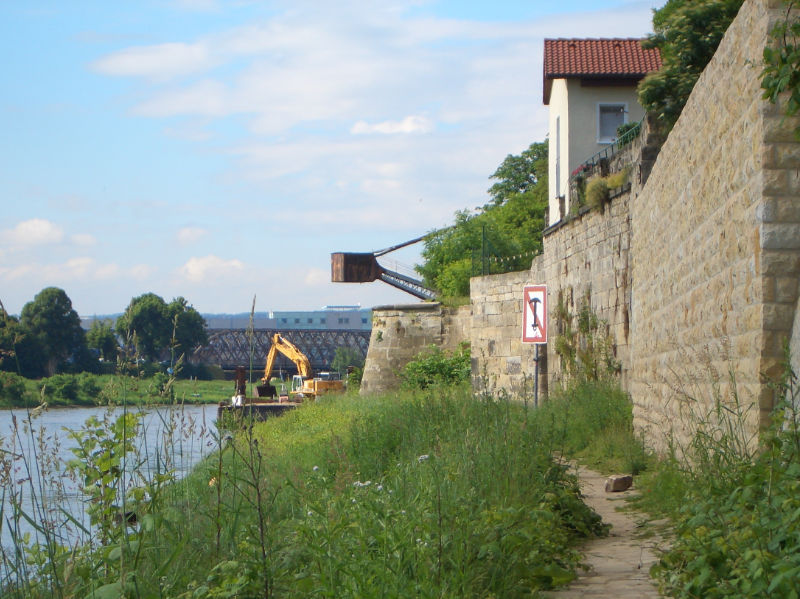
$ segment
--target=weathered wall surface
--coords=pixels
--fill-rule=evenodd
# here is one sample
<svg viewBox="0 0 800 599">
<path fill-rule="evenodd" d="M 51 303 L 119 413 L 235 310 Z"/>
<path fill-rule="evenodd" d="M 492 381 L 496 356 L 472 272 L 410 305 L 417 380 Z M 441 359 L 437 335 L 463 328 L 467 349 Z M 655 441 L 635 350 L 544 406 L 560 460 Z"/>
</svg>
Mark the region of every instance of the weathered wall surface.
<svg viewBox="0 0 800 599">
<path fill-rule="evenodd" d="M 634 400 L 636 426 L 650 430 L 654 443 L 669 430 L 685 437 L 691 430 L 691 420 L 712 409 L 717 383 L 722 400 L 733 401 L 733 388 L 728 373 L 734 374 L 738 401 L 748 408 L 747 417 L 754 431 L 773 407 L 774 394 L 763 378 L 778 375 L 782 345 L 789 339 L 796 305 L 800 267 L 800 204 L 798 200 L 800 148 L 792 139 L 793 118 L 784 123 L 778 109 L 761 99 L 759 64 L 766 40 L 779 3 L 762 0 L 747 0 L 728 31 L 715 56 L 701 76 L 679 120 L 662 149 L 646 186 L 632 204 L 633 242 L 632 356 L 630 390 Z"/>
<path fill-rule="evenodd" d="M 423 350 L 432 344 L 448 350 L 456 349 L 461 342 L 469 341 L 470 311 L 468 306 L 456 309 L 448 309 L 437 302 L 402 305 L 380 306 L 373 308 L 373 324 L 360 392 L 362 394 L 382 392 L 397 388 L 400 382 L 397 373 L 412 359 Z"/>
<path fill-rule="evenodd" d="M 733 374 L 737 399 L 745 406 L 752 433 L 763 423 L 776 398 L 765 379 L 779 375 L 784 343 L 791 342 L 797 365 L 800 346 L 798 295 L 800 276 L 800 147 L 791 134 L 800 119 L 783 117 L 780 109 L 761 99 L 759 63 L 771 24 L 782 15 L 780 0 L 746 0 L 655 162 L 650 145 L 639 147 L 631 194 L 614 200 L 604 213 L 592 211 L 546 232 L 543 255 L 534 260 L 531 271 L 474 279 L 471 288 L 473 312 L 473 372 L 492 385 L 519 394 L 534 370 L 529 351 L 519 341 L 522 323 L 522 285 L 545 282 L 549 288 L 550 343 L 547 352 L 551 383 L 560 376 L 560 366 L 552 346 L 559 297 L 573 315 L 585 299 L 607 324 L 622 366 L 622 381 L 634 399 L 636 427 L 649 433 L 652 444 L 661 447 L 670 433 L 684 439 L 691 433 L 692 419 L 711 410 L 716 396 L 731 402 L 734 388 L 727 373 Z M 631 158 L 617 158 L 618 167 Z"/>
</svg>

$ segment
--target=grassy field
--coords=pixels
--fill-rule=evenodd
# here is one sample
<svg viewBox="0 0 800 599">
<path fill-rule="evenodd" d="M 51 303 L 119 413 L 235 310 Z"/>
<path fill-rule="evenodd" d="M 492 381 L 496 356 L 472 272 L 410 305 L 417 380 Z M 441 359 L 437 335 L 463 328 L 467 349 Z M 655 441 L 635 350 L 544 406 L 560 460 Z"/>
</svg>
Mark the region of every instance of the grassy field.
<svg viewBox="0 0 800 599">
<path fill-rule="evenodd" d="M 85 444 L 109 458 L 72 465 L 92 496 L 93 536 L 85 547 L 69 549 L 49 541 L 43 525 L 37 545 L 30 541 L 24 561 L 38 564 L 42 575 L 26 577 L 18 555 L 6 555 L 2 563 L 3 597 L 159 597 L 179 599 L 214 597 L 530 597 L 571 580 L 581 560 L 575 543 L 605 531 L 597 516 L 581 502 L 575 478 L 551 456 L 557 439 L 521 405 L 490 399 L 475 399 L 467 388 L 365 398 L 352 395 L 330 397 L 263 424 L 257 424 L 220 441 L 221 449 L 181 482 L 172 481 L 169 473 L 130 489 L 121 508 L 118 490 L 125 478 L 109 476 L 135 424 L 133 420 L 84 433 Z M 137 512 L 137 524 L 125 527 L 118 524 L 120 510 Z M 144 456 L 130 456 L 128 463 L 138 463 Z"/>
</svg>

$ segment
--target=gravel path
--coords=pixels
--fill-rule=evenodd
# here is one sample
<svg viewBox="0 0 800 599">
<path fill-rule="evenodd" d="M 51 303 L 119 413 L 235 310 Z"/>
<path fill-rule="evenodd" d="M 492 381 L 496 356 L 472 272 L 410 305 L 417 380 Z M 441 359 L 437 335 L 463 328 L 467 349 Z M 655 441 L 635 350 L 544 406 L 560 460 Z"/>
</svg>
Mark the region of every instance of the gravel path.
<svg viewBox="0 0 800 599">
<path fill-rule="evenodd" d="M 590 568 L 588 572 L 579 571 L 579 576 L 571 585 L 561 590 L 547 593 L 546 597 L 557 599 L 595 598 L 624 599 L 656 598 L 660 596 L 649 576 L 649 568 L 656 560 L 657 548 L 664 543 L 657 535 L 642 539 L 642 530 L 631 512 L 621 512 L 616 509 L 624 504 L 624 497 L 636 493 L 635 489 L 616 493 L 606 493 L 604 488 L 607 477 L 579 466 L 578 473 L 585 502 L 593 508 L 611 528 L 608 537 L 591 540 L 582 548 Z"/>
</svg>

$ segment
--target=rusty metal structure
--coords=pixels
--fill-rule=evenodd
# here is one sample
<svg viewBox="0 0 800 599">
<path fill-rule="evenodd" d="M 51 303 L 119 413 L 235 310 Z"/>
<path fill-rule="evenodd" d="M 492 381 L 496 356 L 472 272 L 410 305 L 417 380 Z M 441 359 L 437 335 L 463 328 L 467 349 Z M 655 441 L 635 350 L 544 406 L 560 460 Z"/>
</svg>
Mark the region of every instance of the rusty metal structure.
<svg viewBox="0 0 800 599">
<path fill-rule="evenodd" d="M 377 258 L 394 251 L 421 241 L 430 234 L 381 250 L 369 253 L 351 253 L 339 252 L 331 254 L 331 282 L 354 283 L 364 283 L 379 280 L 408 293 L 420 299 L 427 300 L 435 299 L 436 295 L 434 291 L 424 286 L 422 282 L 416 279 L 388 269 L 378 263 Z"/>
<path fill-rule="evenodd" d="M 246 329 L 211 329 L 209 333 L 209 340 L 207 344 L 197 349 L 190 358 L 191 363 L 220 365 L 224 369 L 234 369 L 238 366 L 249 365 L 252 356 L 253 367 L 259 370 L 263 369 L 266 357 L 271 347 L 273 334 L 278 333 L 290 340 L 307 356 L 314 370 L 329 369 L 338 347 L 350 347 L 366 355 L 369 344 L 370 331 L 350 330 L 293 330 L 257 329 L 251 332 Z M 295 364 L 284 356 L 278 356 L 274 368 L 289 373 L 297 372 Z"/>
</svg>

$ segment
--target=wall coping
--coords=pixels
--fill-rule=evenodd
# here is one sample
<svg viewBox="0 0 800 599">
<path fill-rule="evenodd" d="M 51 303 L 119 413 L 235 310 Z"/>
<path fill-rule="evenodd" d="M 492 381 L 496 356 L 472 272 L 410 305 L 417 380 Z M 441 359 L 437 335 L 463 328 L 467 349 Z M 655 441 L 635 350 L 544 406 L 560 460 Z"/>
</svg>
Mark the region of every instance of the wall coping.
<svg viewBox="0 0 800 599">
<path fill-rule="evenodd" d="M 422 302 L 414 304 L 393 304 L 374 306 L 372 309 L 373 312 L 378 311 L 433 311 L 438 310 L 441 306 L 441 302 Z"/>
</svg>

